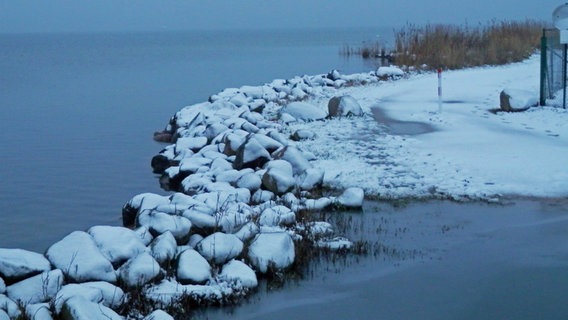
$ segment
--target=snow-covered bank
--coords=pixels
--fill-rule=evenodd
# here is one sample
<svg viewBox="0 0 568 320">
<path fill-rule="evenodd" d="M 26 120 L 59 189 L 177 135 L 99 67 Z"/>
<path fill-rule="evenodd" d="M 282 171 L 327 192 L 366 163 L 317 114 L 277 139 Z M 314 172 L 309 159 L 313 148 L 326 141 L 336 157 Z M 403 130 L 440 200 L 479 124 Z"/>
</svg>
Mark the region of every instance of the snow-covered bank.
<svg viewBox="0 0 568 320">
<path fill-rule="evenodd" d="M 342 88 L 313 99 L 313 103 L 323 108 L 330 96 L 348 94 L 357 99 L 368 115 L 374 107 L 382 109 L 389 117 L 401 121 L 421 122 L 432 126 L 435 131 L 416 135 L 390 135 L 383 132 L 370 116 L 364 119 L 336 120 L 306 124 L 293 124 L 292 130 L 308 128 L 316 133 L 318 139 L 299 142 L 299 147 L 312 151 L 318 157 L 314 164 L 326 171 L 324 182 L 334 187 L 359 186 L 366 190 L 366 194 L 392 198 L 411 197 L 448 196 L 455 199 L 470 198 L 486 199 L 501 195 L 516 196 L 558 197 L 568 195 L 568 171 L 564 160 L 568 155 L 568 111 L 557 107 L 535 107 L 521 113 L 489 112 L 499 107 L 499 94 L 503 89 L 512 88 L 531 92 L 537 98 L 539 82 L 539 56 L 534 56 L 526 61 L 504 66 L 478 68 L 445 72 L 443 76 L 443 111 L 438 113 L 437 92 L 437 79 L 435 74 L 423 74 L 393 82 Z"/>
</svg>

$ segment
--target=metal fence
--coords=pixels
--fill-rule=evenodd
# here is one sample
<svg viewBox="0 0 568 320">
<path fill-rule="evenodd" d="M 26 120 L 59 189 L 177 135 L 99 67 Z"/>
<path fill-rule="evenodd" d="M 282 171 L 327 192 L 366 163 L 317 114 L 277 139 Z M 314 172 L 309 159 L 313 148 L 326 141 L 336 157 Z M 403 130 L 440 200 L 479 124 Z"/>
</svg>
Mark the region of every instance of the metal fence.
<svg viewBox="0 0 568 320">
<path fill-rule="evenodd" d="M 558 29 L 543 29 L 543 34 L 541 40 L 541 70 L 540 93 L 540 105 L 546 105 L 546 100 L 557 98 L 557 95 L 561 95 L 564 88 L 564 79 L 566 64 L 564 54 L 564 45 L 560 44 L 560 35 Z"/>
</svg>

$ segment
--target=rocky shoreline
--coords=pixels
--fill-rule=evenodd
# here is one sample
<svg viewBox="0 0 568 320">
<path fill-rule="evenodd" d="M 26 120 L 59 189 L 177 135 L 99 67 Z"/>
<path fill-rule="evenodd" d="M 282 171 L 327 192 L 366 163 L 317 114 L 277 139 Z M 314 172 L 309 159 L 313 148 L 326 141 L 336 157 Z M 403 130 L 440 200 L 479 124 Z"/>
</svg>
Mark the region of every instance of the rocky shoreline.
<svg viewBox="0 0 568 320">
<path fill-rule="evenodd" d="M 125 204 L 123 210 L 123 226 L 95 226 L 86 231 L 76 231 L 49 247 L 44 255 L 19 249 L 0 249 L 0 319 L 13 319 L 23 316 L 33 319 L 92 319 L 104 317 L 112 319 L 172 319 L 163 309 L 173 310 L 200 303 L 226 303 L 246 294 L 258 285 L 257 275 L 274 274 L 294 266 L 298 242 L 333 250 L 348 249 L 354 244 L 336 233 L 328 222 L 306 218 L 308 212 L 328 210 L 334 208 L 360 208 L 365 194 L 362 189 L 354 187 L 343 190 L 323 190 L 324 171 L 312 165 L 313 154 L 296 146 L 295 141 L 313 138 L 315 134 L 308 130 L 289 131 L 288 123 L 322 121 L 332 117 L 362 116 L 363 112 L 356 100 L 349 96 L 334 97 L 329 102 L 327 111 L 309 103 L 309 98 L 320 95 L 332 88 L 361 85 L 390 80 L 404 75 L 401 70 L 393 67 L 383 67 L 375 72 L 349 75 L 343 75 L 334 70 L 328 74 L 279 80 L 260 86 L 227 89 L 210 97 L 209 101 L 183 108 L 173 116 L 165 130 L 154 135 L 156 140 L 171 143 L 152 159 L 152 169 L 161 175 L 160 182 L 164 188 L 174 192 L 168 196 L 146 193 L 136 195 Z"/>
</svg>

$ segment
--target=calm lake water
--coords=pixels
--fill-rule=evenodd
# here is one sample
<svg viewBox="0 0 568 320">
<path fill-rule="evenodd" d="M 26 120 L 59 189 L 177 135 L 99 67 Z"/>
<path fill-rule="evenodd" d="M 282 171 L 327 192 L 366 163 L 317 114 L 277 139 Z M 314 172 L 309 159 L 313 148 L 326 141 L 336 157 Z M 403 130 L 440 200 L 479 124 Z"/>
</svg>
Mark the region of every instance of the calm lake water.
<svg viewBox="0 0 568 320">
<path fill-rule="evenodd" d="M 374 68 L 358 58 L 347 59 L 338 53 L 344 45 L 356 46 L 366 41 L 389 40 L 391 29 L 323 29 L 318 30 L 296 30 L 177 32 L 129 34 L 66 34 L 0 35 L 0 124 L 2 131 L 0 182 L 0 248 L 22 248 L 42 252 L 53 243 L 74 230 L 83 230 L 98 224 L 121 225 L 121 206 L 134 195 L 144 192 L 163 193 L 149 165 L 151 159 L 163 146 L 152 141 L 152 132 L 163 128 L 171 116 L 183 106 L 204 101 L 211 95 L 227 87 L 263 84 L 277 78 L 290 78 L 297 75 L 326 73 L 334 68 L 347 73 L 368 71 Z"/>
</svg>

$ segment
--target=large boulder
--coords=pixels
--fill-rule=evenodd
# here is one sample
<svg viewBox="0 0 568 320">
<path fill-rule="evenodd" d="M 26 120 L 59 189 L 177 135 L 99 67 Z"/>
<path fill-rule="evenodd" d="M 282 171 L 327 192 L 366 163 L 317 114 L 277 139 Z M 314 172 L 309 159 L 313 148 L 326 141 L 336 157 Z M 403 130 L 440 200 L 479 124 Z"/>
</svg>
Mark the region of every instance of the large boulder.
<svg viewBox="0 0 568 320">
<path fill-rule="evenodd" d="M 89 300 L 81 296 L 76 296 L 68 298 L 64 303 L 59 317 L 64 320 L 74 320 L 97 319 L 120 320 L 125 319 L 111 309 L 103 305 Z"/>
<path fill-rule="evenodd" d="M 248 254 L 249 259 L 255 269 L 262 273 L 266 273 L 274 269 L 279 270 L 285 269 L 293 264 L 295 257 L 295 247 L 291 237 L 287 232 L 274 232 L 272 233 L 261 233 L 257 235 L 249 247 Z"/>
<path fill-rule="evenodd" d="M 287 114 L 293 117 L 294 119 L 304 121 L 310 121 L 321 120 L 326 119 L 327 115 L 325 111 L 314 105 L 306 102 L 292 102 L 281 108 L 280 114 Z"/>
<path fill-rule="evenodd" d="M 538 98 L 530 91 L 525 90 L 509 89 L 503 89 L 500 94 L 500 107 L 502 111 L 509 112 L 513 112 L 524 111 L 534 106 L 538 105 Z"/>
<path fill-rule="evenodd" d="M 358 208 L 362 207 L 364 199 L 364 192 L 362 188 L 353 187 L 345 190 L 340 196 L 335 199 L 335 203 L 341 207 L 350 208 Z"/>
<path fill-rule="evenodd" d="M 331 98 L 328 103 L 328 112 L 330 117 L 355 116 L 360 116 L 364 114 L 361 107 L 357 100 L 351 96 L 346 95 L 344 96 L 340 96 Z"/>
<path fill-rule="evenodd" d="M 92 237 L 103 255 L 116 266 L 146 250 L 146 247 L 138 235 L 132 230 L 124 227 L 110 226 L 94 226 L 89 229 L 88 232 Z"/>
<path fill-rule="evenodd" d="M 157 211 L 152 211 L 150 212 L 145 212 L 140 214 L 137 219 L 137 225 L 147 227 L 153 236 L 158 236 L 168 231 L 170 231 L 177 241 L 180 243 L 188 239 L 192 225 L 190 220 L 186 218 Z"/>
<path fill-rule="evenodd" d="M 241 286 L 247 288 L 252 288 L 257 287 L 258 281 L 255 272 L 249 266 L 242 262 L 238 260 L 231 260 L 223 266 L 222 271 L 221 269 L 220 277 L 228 281 L 235 282 Z"/>
<path fill-rule="evenodd" d="M 216 264 L 222 264 L 240 255 L 244 246 L 242 241 L 237 236 L 220 232 L 217 232 L 205 238 L 197 244 L 196 249 L 205 259 Z"/>
<path fill-rule="evenodd" d="M 51 263 L 55 267 L 62 270 L 68 280 L 73 282 L 104 281 L 115 283 L 116 279 L 116 275 L 113 267 L 110 261 L 101 253 L 93 239 L 88 233 L 81 231 L 75 231 L 49 247 L 46 253 L 46 257 Z"/>
<path fill-rule="evenodd" d="M 150 243 L 150 253 L 159 264 L 162 265 L 166 264 L 172 260 L 175 256 L 177 247 L 177 243 L 174 237 L 171 232 L 167 231 L 156 238 Z"/>
<path fill-rule="evenodd" d="M 128 287 L 132 288 L 141 286 L 152 281 L 161 275 L 162 271 L 157 261 L 148 253 L 144 252 L 126 262 L 118 271 L 120 280 Z"/>
<path fill-rule="evenodd" d="M 20 249 L 4 249 L 0 248 L 0 276 L 9 284 L 38 274 L 52 269 L 50 263 L 42 254 Z"/>
<path fill-rule="evenodd" d="M 183 284 L 205 284 L 211 277 L 211 267 L 207 260 L 196 251 L 192 249 L 187 249 L 180 254 L 178 260 L 177 271 L 176 275 L 179 282 Z"/>
<path fill-rule="evenodd" d="M 302 173 L 308 169 L 312 167 L 312 166 L 301 151 L 297 148 L 292 146 L 287 146 L 276 151 L 272 154 L 273 158 L 277 160 L 284 160 L 292 165 L 293 173 L 294 175 L 298 175 Z"/>
<path fill-rule="evenodd" d="M 64 280 L 63 273 L 58 269 L 46 272 L 21 281 L 7 287 L 7 294 L 10 299 L 26 304 L 30 304 L 46 302 L 52 299 L 61 288 Z"/>
<path fill-rule="evenodd" d="M 240 170 L 244 168 L 253 168 L 262 167 L 265 163 L 271 159 L 270 153 L 265 149 L 263 145 L 255 139 L 253 134 L 247 136 L 244 142 L 238 148 L 236 152 L 236 157 L 233 165 L 235 169 Z"/>
<path fill-rule="evenodd" d="M 282 195 L 293 189 L 295 185 L 295 181 L 293 173 L 293 169 L 292 165 L 288 162 L 284 160 L 274 160 L 267 163 L 265 167 L 266 171 L 262 177 L 262 183 L 265 188 L 270 191 L 276 194 Z"/>
</svg>

